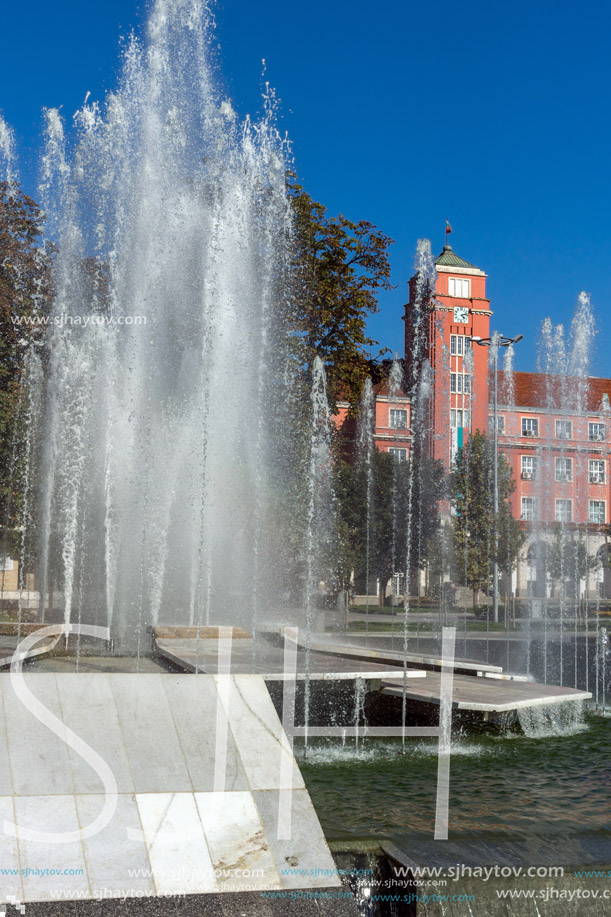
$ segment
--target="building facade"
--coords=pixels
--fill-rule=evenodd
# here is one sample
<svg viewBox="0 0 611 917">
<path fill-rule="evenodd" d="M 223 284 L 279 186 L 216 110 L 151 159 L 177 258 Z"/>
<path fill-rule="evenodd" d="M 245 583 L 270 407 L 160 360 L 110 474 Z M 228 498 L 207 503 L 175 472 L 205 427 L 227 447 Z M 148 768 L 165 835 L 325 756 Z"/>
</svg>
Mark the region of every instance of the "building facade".
<svg viewBox="0 0 611 917">
<path fill-rule="evenodd" d="M 374 422 L 373 437 L 376 448 L 382 452 L 388 452 L 401 462 L 409 460 L 412 445 L 411 416 L 411 399 L 401 390 L 396 389 L 392 391 L 387 380 L 373 386 L 374 409 Z M 351 404 L 347 401 L 339 401 L 334 419 L 336 426 L 342 429 L 346 440 L 355 442 L 357 438 L 357 419 L 350 411 Z"/>
<path fill-rule="evenodd" d="M 424 308 L 417 301 L 418 277 L 410 280 L 410 300 L 405 307 L 405 374 L 409 391 L 422 372 L 430 372 L 423 426 L 428 451 L 449 470 L 456 453 L 474 430 L 493 431 L 495 393 L 499 452 L 507 455 L 516 484 L 511 510 L 526 532 L 525 545 L 510 585 L 515 596 L 557 597 L 568 591 L 573 597 L 591 600 L 598 596 L 611 597 L 611 581 L 607 537 L 611 508 L 610 480 L 611 446 L 611 379 L 489 370 L 489 347 L 476 344 L 490 339 L 492 310 L 486 293 L 486 272 L 457 255 L 447 243 L 435 261 L 436 279 Z M 386 385 L 375 387 L 375 443 L 380 450 L 394 452 L 400 460 L 408 458 L 412 442 L 411 423 L 413 407 L 405 394 L 391 399 Z M 559 538 L 581 547 L 573 553 L 578 562 L 565 563 L 560 577 L 549 559 Z"/>
</svg>

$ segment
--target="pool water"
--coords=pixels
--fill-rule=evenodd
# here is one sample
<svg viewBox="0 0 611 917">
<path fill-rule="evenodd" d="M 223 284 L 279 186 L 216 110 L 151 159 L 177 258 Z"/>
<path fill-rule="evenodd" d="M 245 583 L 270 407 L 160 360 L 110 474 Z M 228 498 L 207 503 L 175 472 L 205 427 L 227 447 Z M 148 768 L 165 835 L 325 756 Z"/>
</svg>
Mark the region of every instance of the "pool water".
<svg viewBox="0 0 611 917">
<path fill-rule="evenodd" d="M 301 769 L 327 838 L 356 846 L 364 839 L 390 840 L 417 861 L 460 862 L 571 863 L 611 863 L 611 719 L 589 715 L 566 734 L 543 736 L 462 734 L 454 737 L 450 768 L 449 833 L 448 841 L 433 841 L 437 776 L 436 740 L 408 739 L 405 755 L 401 754 L 401 740 L 366 739 L 357 752 L 353 740 L 311 743 L 306 761 L 301 750 L 297 751 Z"/>
</svg>

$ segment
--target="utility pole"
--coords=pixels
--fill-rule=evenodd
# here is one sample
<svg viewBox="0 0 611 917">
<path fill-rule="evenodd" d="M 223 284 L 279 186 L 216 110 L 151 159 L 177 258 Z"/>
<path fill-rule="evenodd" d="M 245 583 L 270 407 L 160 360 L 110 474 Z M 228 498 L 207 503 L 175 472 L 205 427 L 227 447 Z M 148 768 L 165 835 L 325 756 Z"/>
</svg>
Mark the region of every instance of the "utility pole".
<svg viewBox="0 0 611 917">
<path fill-rule="evenodd" d="M 492 359 L 494 382 L 493 415 L 493 503 L 494 537 L 493 588 L 493 619 L 496 624 L 499 620 L 499 612 L 498 608 L 499 588 L 498 580 L 499 576 L 498 561 L 498 513 L 499 509 L 498 488 L 498 357 L 499 347 L 507 347 L 518 342 L 523 339 L 523 335 L 519 335 L 513 338 L 504 337 L 495 331 L 491 337 L 487 338 L 472 337 L 471 341 L 481 346 L 489 346 Z"/>
</svg>

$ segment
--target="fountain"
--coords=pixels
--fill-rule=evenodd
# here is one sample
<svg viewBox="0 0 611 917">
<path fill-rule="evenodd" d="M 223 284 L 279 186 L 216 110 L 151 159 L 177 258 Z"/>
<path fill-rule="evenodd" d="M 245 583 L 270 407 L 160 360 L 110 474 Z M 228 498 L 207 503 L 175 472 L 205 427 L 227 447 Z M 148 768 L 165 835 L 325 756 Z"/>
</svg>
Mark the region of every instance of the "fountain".
<svg viewBox="0 0 611 917">
<path fill-rule="evenodd" d="M 527 471 L 535 501 L 524 556 L 528 564 L 530 587 L 527 616 L 521 620 L 522 640 L 514 643 L 511 653 L 511 666 L 545 684 L 552 683 L 572 686 L 587 691 L 598 690 L 603 669 L 597 647 L 600 641 L 600 594 L 596 598 L 597 615 L 594 632 L 590 631 L 590 601 L 588 597 L 596 567 L 601 561 L 596 549 L 600 536 L 593 532 L 583 508 L 587 508 L 588 454 L 591 450 L 588 433 L 588 415 L 601 411 L 601 406 L 592 403 L 588 378 L 595 330 L 591 305 L 587 296 L 580 294 L 567 341 L 563 326 L 554 327 L 550 319 L 543 321 L 539 353 L 537 398 L 544 416 L 540 437 L 532 443 L 534 448 Z M 500 383 L 502 406 L 511 425 L 515 401 L 512 359 L 510 356 Z M 566 496 L 571 498 L 575 508 L 573 515 L 554 520 L 554 497 L 558 497 L 558 481 L 567 482 Z M 509 425 L 500 441 L 501 448 L 521 434 Z M 559 444 L 564 437 L 571 440 L 568 461 Z M 506 665 L 510 666 L 510 642 L 505 639 Z"/>
<path fill-rule="evenodd" d="M 47 110 L 41 191 L 49 234 L 57 246 L 54 270 L 56 288 L 45 354 L 31 352 L 31 412 L 43 416 L 27 437 L 39 506 L 24 509 L 27 537 L 38 542 L 42 620 L 84 621 L 109 626 L 115 646 L 137 654 L 144 651 L 146 627 L 162 623 L 204 625 L 226 621 L 256 627 L 271 598 L 287 588 L 281 577 L 282 540 L 270 515 L 270 494 L 278 488 L 269 462 L 283 447 L 283 403 L 291 398 L 290 342 L 282 326 L 287 305 L 290 217 L 285 191 L 287 150 L 275 127 L 273 95 L 269 92 L 261 121 L 240 120 L 216 87 L 207 52 L 209 22 L 205 4 L 160 0 L 152 8 L 145 42 L 133 39 L 125 52 L 120 86 L 101 104 L 87 100 L 67 133 L 59 111 Z"/>
<path fill-rule="evenodd" d="M 309 369 L 298 364 L 291 325 L 292 220 L 286 189 L 288 149 L 276 130 L 274 92 L 267 90 L 262 119 L 241 121 L 216 85 L 209 55 L 212 21 L 206 0 L 154 0 L 144 41 L 132 39 L 125 52 L 119 86 L 102 104 L 86 99 L 68 131 L 58 110 L 47 110 L 40 196 L 54 248 L 52 309 L 35 315 L 48 328 L 44 347 L 31 344 L 24 361 L 27 378 L 21 410 L 26 438 L 20 561 L 36 554 L 39 628 L 21 644 L 30 668 L 24 676 L 16 654 L 1 680 L 4 756 L 14 767 L 0 770 L 2 797 L 20 799 L 1 815 L 15 830 L 2 847 L 6 862 L 30 866 L 38 856 L 56 866 L 54 842 L 77 846 L 58 850 L 80 866 L 78 879 L 53 880 L 32 868 L 8 890 L 21 901 L 50 900 L 61 885 L 83 899 L 97 899 L 100 882 L 131 897 L 339 886 L 331 855 L 259 667 L 259 636 L 287 621 L 305 630 L 305 739 L 309 721 L 310 651 L 330 529 L 329 417 L 323 364 L 317 357 Z M 215 674 L 186 675 L 183 656 L 153 656 L 150 648 L 162 625 L 188 634 L 194 670 L 200 674 L 214 644 Z M 65 634 L 66 647 L 32 673 L 30 653 L 40 635 L 54 642 Z M 13 181 L 12 134 L 0 121 L 0 152 L 6 161 L 5 181 Z M 186 870 L 172 881 L 168 835 Z M 129 882 L 129 863 L 149 870 L 142 881 Z M 240 878 L 260 861 L 263 868 L 250 886 Z M 69 758 L 68 747 L 87 762 L 100 780 Z M 26 627 L 22 585 L 16 636 Z M 113 853 L 102 864 L 97 834 Z M 306 871 L 288 875 L 287 866 L 299 863 Z M 347 901 L 341 912 L 353 916 L 355 907 Z M 247 672 L 235 674 L 234 658 Z"/>
<path fill-rule="evenodd" d="M 375 512 L 375 508 L 373 504 L 373 470 L 372 466 L 374 446 L 375 402 L 372 380 L 368 377 L 365 382 L 360 404 L 359 417 L 359 460 L 362 467 L 365 481 L 366 507 L 365 566 L 365 589 L 366 603 L 365 607 L 366 621 L 366 632 L 368 632 L 369 619 L 370 573 L 370 559 L 372 551 L 372 537 L 374 529 L 373 519 Z"/>
<path fill-rule="evenodd" d="M 128 658 L 137 675 L 107 676 L 106 672 L 55 675 L 52 669 L 37 674 L 40 697 L 47 691 L 90 742 L 107 741 L 138 777 L 122 790 L 152 823 L 157 731 L 160 727 L 165 788 L 182 805 L 167 818 L 173 831 L 186 810 L 197 832 L 200 815 L 214 864 L 242 848 L 217 835 L 199 796 L 226 791 L 223 781 L 204 773 L 202 748 L 221 733 L 241 801 L 235 818 L 249 823 L 257 843 L 247 854 L 265 852 L 266 877 L 298 884 L 277 871 L 295 859 L 333 864 L 286 738 L 304 737 L 304 770 L 323 819 L 335 811 L 317 770 L 316 740 L 343 733 L 341 750 L 330 761 L 357 760 L 358 800 L 375 788 L 373 829 L 352 806 L 350 831 L 384 833 L 430 857 L 432 753 L 428 740 L 444 733 L 446 772 L 449 765 L 452 676 L 464 696 L 454 705 L 466 724 L 506 726 L 519 719 L 523 736 L 462 736 L 452 754 L 484 761 L 508 792 L 513 746 L 529 761 L 523 740 L 570 739 L 584 731 L 580 703 L 556 707 L 553 682 L 570 678 L 574 687 L 589 691 L 579 678 L 577 610 L 585 565 L 576 538 L 560 556 L 561 580 L 570 571 L 576 594 L 561 594 L 558 626 L 542 596 L 543 642 L 534 632 L 535 614 L 526 619 L 519 644 L 526 652 L 526 672 L 544 680 L 545 708 L 528 707 L 530 682 L 507 679 L 490 658 L 496 641 L 487 619 L 485 641 L 470 659 L 440 661 L 442 628 L 451 613 L 441 596 L 437 629 L 410 594 L 410 576 L 423 560 L 423 466 L 410 462 L 406 505 L 400 505 L 393 475 L 391 569 L 403 572 L 405 585 L 397 653 L 392 629 L 389 651 L 365 620 L 366 645 L 321 635 L 319 600 L 331 580 L 326 555 L 334 538 L 330 419 L 323 362 L 316 358 L 306 372 L 296 364 L 287 318 L 291 308 L 291 215 L 284 187 L 289 153 L 275 126 L 273 92 L 267 92 L 262 120 L 240 119 L 216 87 L 208 56 L 210 22 L 204 0 L 155 0 L 145 41 L 132 40 L 125 52 L 120 86 L 101 104 L 86 100 L 68 131 L 58 111 L 48 109 L 40 191 L 54 255 L 55 294 L 45 348 L 30 347 L 25 363 L 28 382 L 21 407 L 26 441 L 20 553 L 21 567 L 36 546 L 41 622 L 104 628 L 108 657 Z M 429 408 L 433 372 L 426 357 L 428 306 L 436 275 L 429 242 L 418 242 L 411 365 L 405 380 L 398 359 L 389 370 L 388 398 L 409 391 L 413 454 L 426 455 L 435 434 Z M 560 331 L 545 326 L 542 355 L 547 380 L 562 379 L 560 405 L 550 384 L 546 405 L 584 413 L 592 321 L 588 301 L 581 299 L 567 356 Z M 41 746 L 66 763 L 61 783 L 29 781 L 29 749 L 39 742 L 33 721 L 24 726 L 11 706 L 7 745 L 18 766 L 0 796 L 73 795 L 75 813 L 83 817 L 89 777 L 68 778 L 72 760 L 61 741 Z M 366 482 L 365 580 L 369 591 L 374 519 L 375 390 L 368 380 L 361 401 L 360 447 Z M 597 702 L 606 706 L 609 636 L 598 613 L 591 653 Z M 284 792 L 296 790 L 299 858 L 279 828 Z M 298 685 L 281 725 L 269 697 L 281 706 L 288 658 Z M 12 134 L 0 120 L 0 149 L 8 182 L 15 177 Z M 414 803 L 415 816 L 401 814 L 410 773 L 431 799 Z M 515 405 L 512 352 L 507 350 L 501 400 Z M 473 763 L 457 767 L 461 793 L 472 802 Z M 497 802 L 487 787 L 478 816 L 484 823 Z M 460 804 L 461 831 L 472 832 L 474 815 Z M 25 623 L 26 595 L 21 585 L 17 635 Z M 441 703 L 447 715 L 444 730 L 430 726 Z M 540 506 L 549 493 L 549 471 L 540 474 Z M 464 657 L 475 650 L 464 615 Z M 450 570 L 447 543 L 442 537 L 441 568 Z M 500 651 L 510 666 L 509 625 Z M 439 365 L 449 377 L 452 355 L 445 350 Z M 159 632 L 184 625 L 186 649 L 177 635 Z M 72 654 L 78 672 L 82 647 L 79 635 Z M 287 573 L 296 554 L 301 560 L 298 578 Z M 471 349 L 463 357 L 467 376 L 474 369 Z M 490 699 L 502 689 L 511 699 L 504 705 Z M 475 846 L 490 856 L 486 832 Z M 160 659 L 150 659 L 151 628 Z M 325 700 L 328 724 L 316 721 Z M 453 456 L 460 445 L 457 434 L 448 447 Z M 354 755 L 346 751 L 346 737 L 354 738 Z M 589 794 L 600 795 L 595 774 Z M 457 857 L 461 838 L 447 848 Z M 399 558 L 399 531 L 407 547 Z"/>
</svg>

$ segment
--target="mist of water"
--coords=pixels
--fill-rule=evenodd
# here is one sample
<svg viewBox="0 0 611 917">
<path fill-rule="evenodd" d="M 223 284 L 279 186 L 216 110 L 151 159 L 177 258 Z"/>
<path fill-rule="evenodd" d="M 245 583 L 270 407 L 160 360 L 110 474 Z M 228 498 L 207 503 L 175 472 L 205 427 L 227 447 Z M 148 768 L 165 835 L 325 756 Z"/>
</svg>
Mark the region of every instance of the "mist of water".
<svg viewBox="0 0 611 917">
<path fill-rule="evenodd" d="M 9 183 L 16 179 L 15 171 L 15 140 L 13 131 L 0 114 L 0 179 Z"/>
<path fill-rule="evenodd" d="M 285 191 L 286 149 L 275 128 L 273 95 L 268 94 L 261 121 L 240 121 L 216 85 L 210 50 L 213 31 L 204 0 L 155 0 L 143 42 L 133 39 L 125 53 L 120 87 L 101 103 L 87 100 L 68 131 L 58 110 L 46 111 L 46 141 L 40 191 L 51 237 L 56 241 L 55 293 L 48 343 L 48 366 L 44 381 L 44 424 L 41 431 L 38 529 L 42 612 L 107 624 L 118 642 L 141 651 L 146 627 L 160 623 L 256 623 L 270 594 L 269 466 L 276 444 L 270 377 L 286 363 L 281 326 L 291 222 Z M 0 152 L 11 151 L 10 134 L 0 126 Z"/>
<path fill-rule="evenodd" d="M 311 673 L 311 645 L 315 622 L 315 615 L 322 584 L 318 578 L 324 568 L 324 555 L 328 548 L 331 529 L 331 517 L 333 500 L 330 451 L 331 429 L 331 419 L 326 386 L 326 376 L 324 366 L 320 358 L 316 357 L 312 368 L 311 410 L 309 456 L 307 528 L 306 541 L 306 596 L 305 609 L 306 641 L 304 711 L 306 732 L 305 737 L 306 750 L 308 745 L 307 727 L 310 721 Z"/>
<path fill-rule="evenodd" d="M 588 435 L 588 412 L 600 412 L 601 405 L 591 405 L 589 377 L 596 331 L 591 304 L 587 294 L 580 293 L 568 335 L 562 325 L 554 326 L 549 318 L 543 322 L 539 348 L 539 398 L 545 410 L 536 458 L 537 466 L 535 476 L 536 509 L 528 550 L 529 575 L 531 580 L 531 612 L 526 623 L 526 639 L 531 645 L 530 620 L 542 622 L 543 636 L 535 657 L 529 657 L 529 666 L 540 680 L 567 684 L 571 678 L 574 687 L 589 689 L 589 659 L 590 655 L 588 585 L 591 578 L 593 540 L 587 516 L 588 498 L 588 454 L 593 450 Z M 585 629 L 585 680 L 579 677 L 578 651 L 582 618 Z M 556 517 L 556 498 L 570 500 L 573 514 Z M 570 450 L 563 450 L 559 441 L 564 437 L 572 440 Z"/>
<path fill-rule="evenodd" d="M 373 543 L 374 533 L 374 510 L 373 499 L 374 477 L 373 459 L 374 455 L 375 401 L 372 380 L 368 377 L 365 382 L 360 404 L 359 419 L 359 460 L 362 466 L 365 482 L 366 512 L 365 555 L 366 628 L 367 633 L 368 631 L 371 555 L 374 547 Z"/>
<path fill-rule="evenodd" d="M 559 703 L 518 709 L 517 714 L 520 725 L 525 735 L 530 738 L 543 738 L 561 735 L 569 735 L 586 731 L 587 727 L 584 716 L 583 704 L 579 701 L 569 703 Z"/>
</svg>

